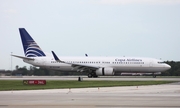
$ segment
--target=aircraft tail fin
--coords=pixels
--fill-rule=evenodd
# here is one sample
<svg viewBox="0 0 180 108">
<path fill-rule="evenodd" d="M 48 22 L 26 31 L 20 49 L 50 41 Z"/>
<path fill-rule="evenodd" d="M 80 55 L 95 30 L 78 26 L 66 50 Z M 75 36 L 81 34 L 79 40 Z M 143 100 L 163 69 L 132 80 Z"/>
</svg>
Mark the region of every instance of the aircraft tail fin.
<svg viewBox="0 0 180 108">
<path fill-rule="evenodd" d="M 43 52 L 39 46 L 33 39 L 25 29 L 26 28 L 19 28 L 19 30 L 21 38 L 24 51 L 25 56 L 28 57 L 39 57 L 46 56 L 44 52 Z"/>
</svg>

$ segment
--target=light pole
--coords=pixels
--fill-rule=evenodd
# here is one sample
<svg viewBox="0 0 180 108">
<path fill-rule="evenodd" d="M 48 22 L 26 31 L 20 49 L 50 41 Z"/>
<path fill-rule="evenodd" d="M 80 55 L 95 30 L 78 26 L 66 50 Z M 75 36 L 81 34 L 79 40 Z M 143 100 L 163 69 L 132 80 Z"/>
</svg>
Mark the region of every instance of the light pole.
<svg viewBox="0 0 180 108">
<path fill-rule="evenodd" d="M 12 75 L 12 56 L 13 52 L 11 52 L 11 77 Z"/>
</svg>

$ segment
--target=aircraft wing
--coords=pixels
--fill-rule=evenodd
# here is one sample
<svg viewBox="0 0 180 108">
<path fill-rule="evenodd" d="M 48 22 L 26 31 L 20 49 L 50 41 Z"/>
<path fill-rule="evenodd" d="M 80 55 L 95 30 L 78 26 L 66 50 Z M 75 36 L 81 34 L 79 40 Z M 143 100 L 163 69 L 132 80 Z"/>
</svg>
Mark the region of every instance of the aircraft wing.
<svg viewBox="0 0 180 108">
<path fill-rule="evenodd" d="M 101 67 L 98 66 L 88 65 L 73 63 L 70 63 L 60 60 L 54 52 L 52 51 L 53 56 L 56 61 L 59 62 L 67 64 L 69 64 L 73 67 L 78 69 L 81 70 L 85 71 L 86 70 L 96 70 Z"/>
<path fill-rule="evenodd" d="M 24 60 L 35 60 L 32 58 L 26 57 L 15 55 L 10 55 L 12 56 L 23 59 Z"/>
</svg>

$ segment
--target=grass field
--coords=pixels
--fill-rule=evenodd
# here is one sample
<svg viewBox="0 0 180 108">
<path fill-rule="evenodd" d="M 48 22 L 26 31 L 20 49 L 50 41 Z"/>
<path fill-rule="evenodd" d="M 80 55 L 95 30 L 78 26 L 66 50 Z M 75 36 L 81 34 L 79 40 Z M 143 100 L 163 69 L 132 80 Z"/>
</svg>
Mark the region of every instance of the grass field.
<svg viewBox="0 0 180 108">
<path fill-rule="evenodd" d="M 175 81 L 81 81 L 83 82 L 75 81 L 68 81 L 54 80 L 50 81 L 48 80 L 46 85 L 25 85 L 24 86 L 23 81 L 19 80 L 0 80 L 0 91 L 13 90 L 30 90 L 47 89 L 55 89 L 72 88 L 80 88 L 97 87 L 105 87 L 122 86 L 132 86 L 149 85 L 153 85 L 162 84 L 171 83 Z"/>
</svg>

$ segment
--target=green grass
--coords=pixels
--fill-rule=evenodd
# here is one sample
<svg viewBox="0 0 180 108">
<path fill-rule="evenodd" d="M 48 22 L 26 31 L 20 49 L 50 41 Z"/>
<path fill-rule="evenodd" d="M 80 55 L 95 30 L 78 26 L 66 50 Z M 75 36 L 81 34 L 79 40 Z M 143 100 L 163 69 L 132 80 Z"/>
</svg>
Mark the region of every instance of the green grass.
<svg viewBox="0 0 180 108">
<path fill-rule="evenodd" d="M 25 85 L 24 86 L 23 81 L 19 80 L 0 80 L 0 91 L 13 90 L 29 90 L 46 89 L 55 89 L 72 88 L 80 88 L 97 87 L 105 87 L 122 86 L 133 86 L 148 85 L 152 85 L 163 84 L 175 82 L 176 81 L 81 81 L 83 82 L 75 81 L 68 81 L 54 80 L 50 81 L 48 80 L 46 85 Z"/>
</svg>

